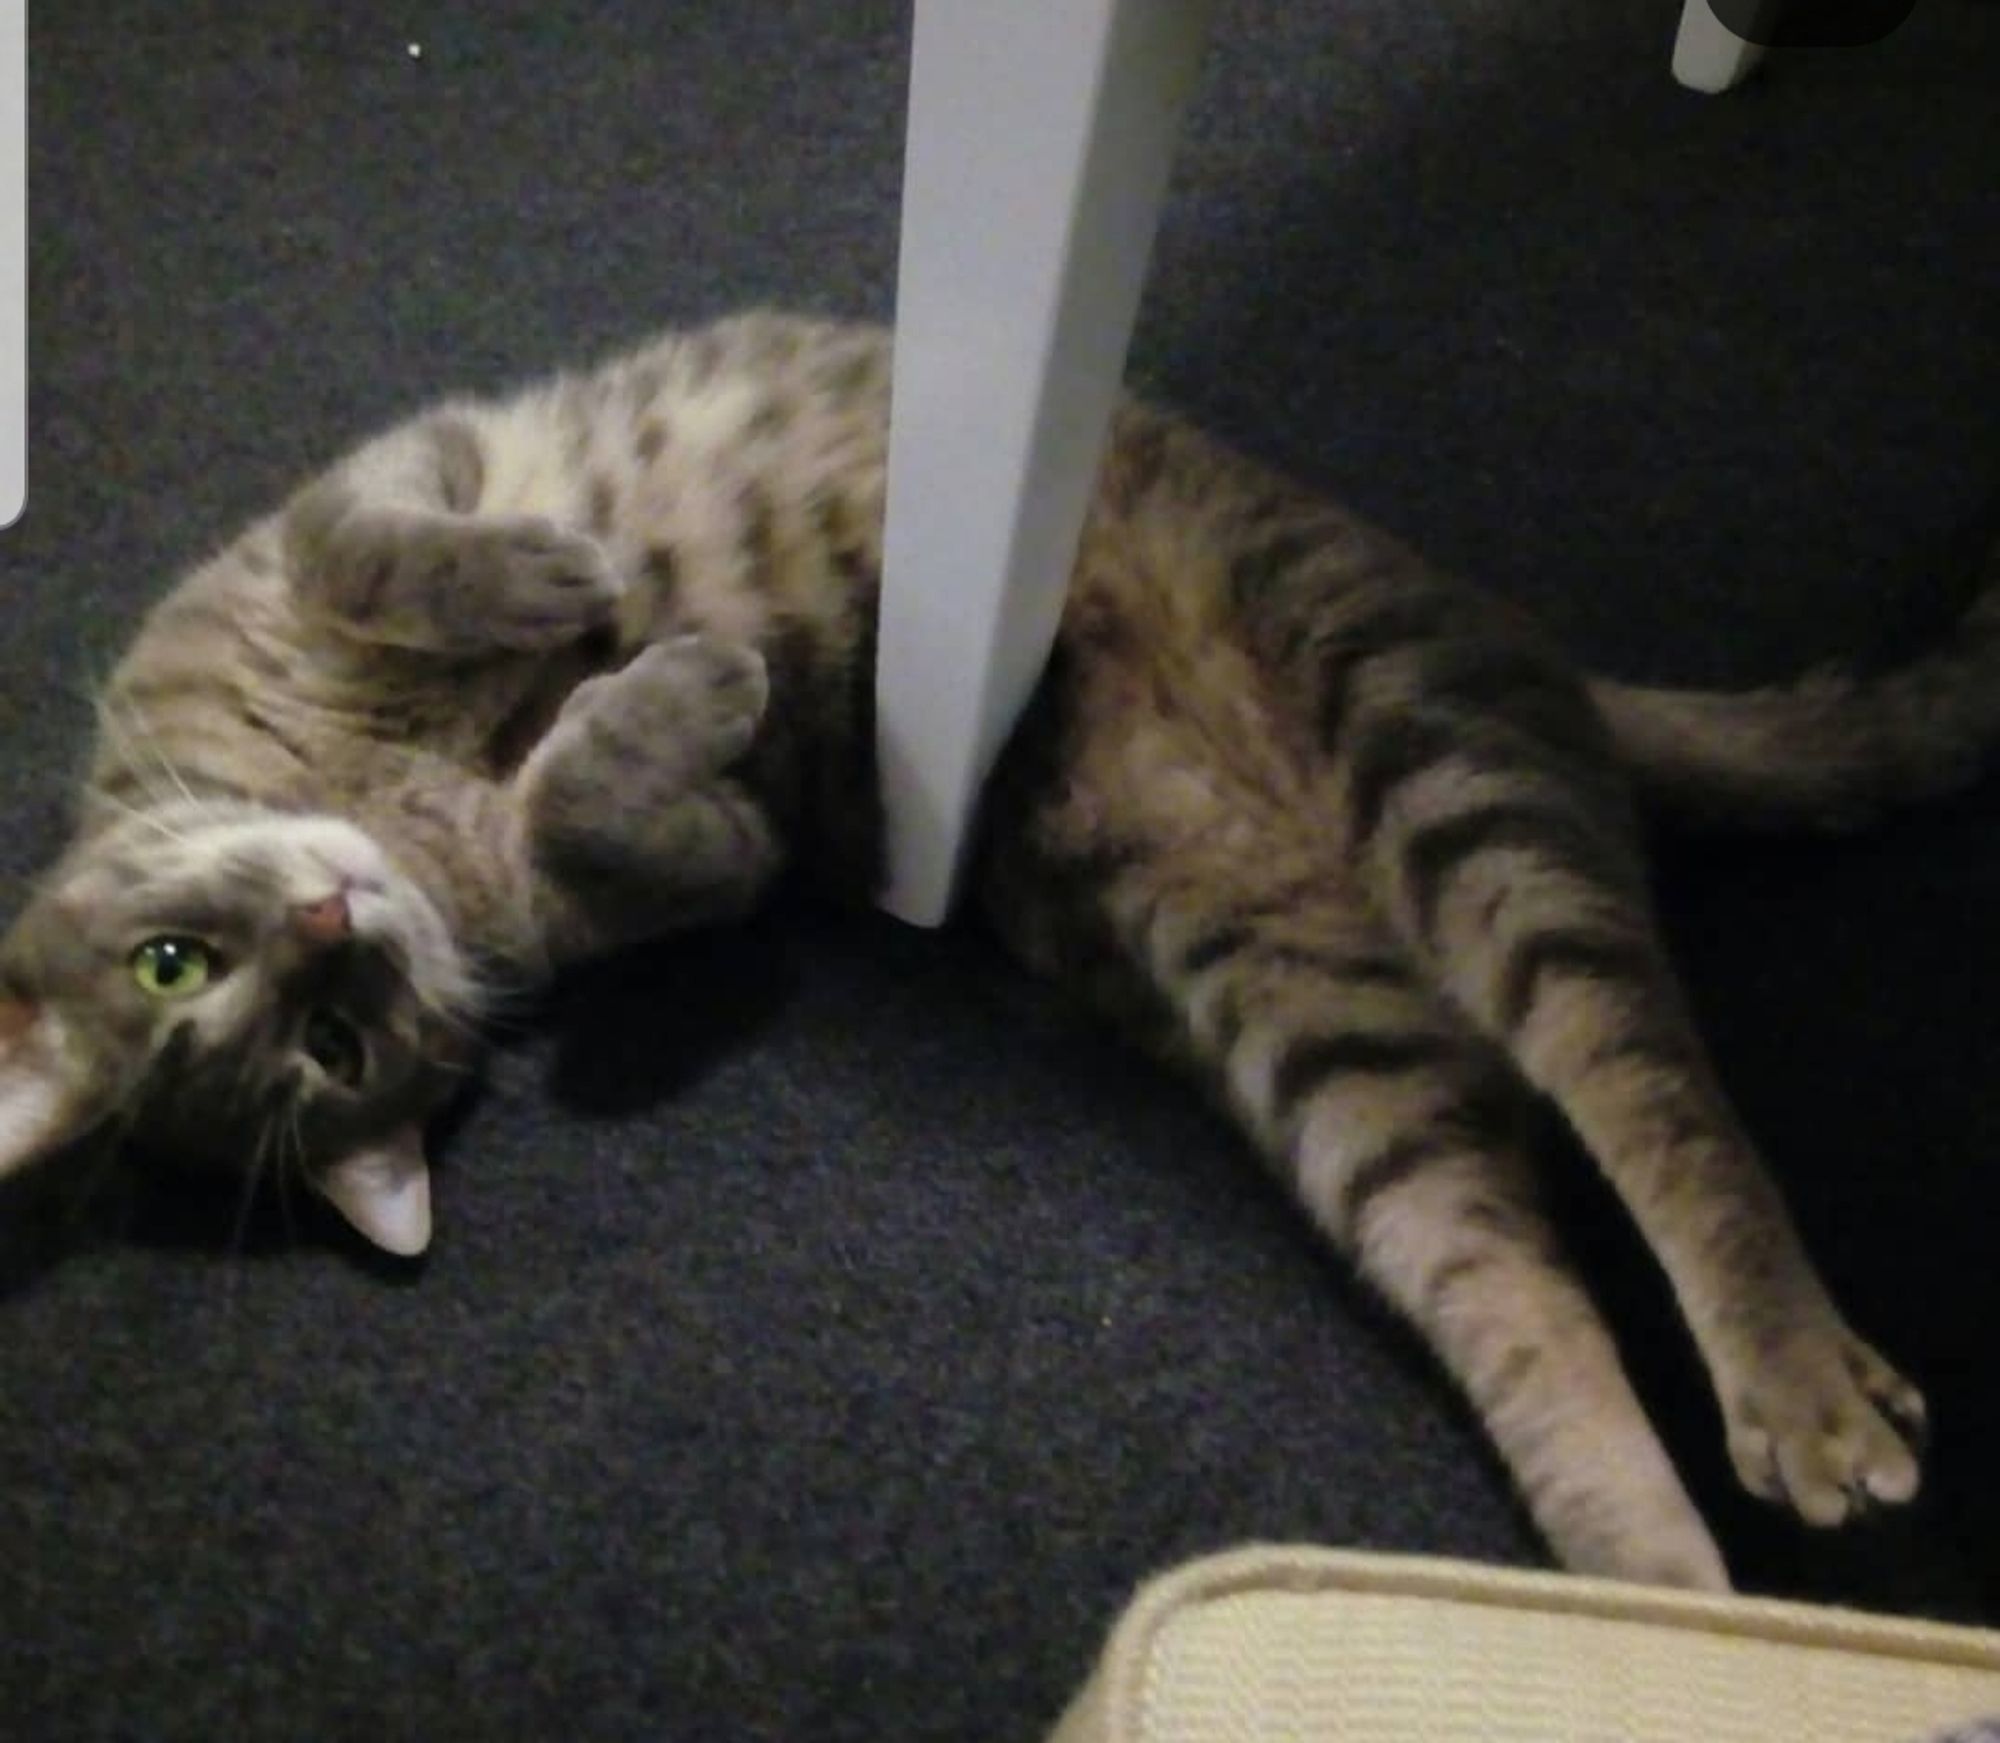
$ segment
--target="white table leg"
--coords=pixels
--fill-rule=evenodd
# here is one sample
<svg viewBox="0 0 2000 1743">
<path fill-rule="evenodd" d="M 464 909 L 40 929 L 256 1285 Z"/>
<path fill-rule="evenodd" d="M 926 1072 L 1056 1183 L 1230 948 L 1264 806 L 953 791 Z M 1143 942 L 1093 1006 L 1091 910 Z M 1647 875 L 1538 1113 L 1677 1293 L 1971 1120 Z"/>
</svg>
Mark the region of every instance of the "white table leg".
<svg viewBox="0 0 2000 1743">
<path fill-rule="evenodd" d="M 1672 59 L 1673 77 L 1684 86 L 1710 94 L 1723 92 L 1740 82 L 1763 56 L 1764 48 L 1739 37 L 1718 19 L 1707 0 L 1685 0 Z M 1760 10 L 1766 13 L 1776 10 L 1768 5 Z"/>
<path fill-rule="evenodd" d="M 903 200 L 877 685 L 881 773 L 889 825 L 886 909 L 919 926 L 940 924 L 954 901 L 978 791 L 1047 658 L 1122 371 L 1184 101 L 1198 67 L 1212 0 L 917 0 Z"/>
</svg>

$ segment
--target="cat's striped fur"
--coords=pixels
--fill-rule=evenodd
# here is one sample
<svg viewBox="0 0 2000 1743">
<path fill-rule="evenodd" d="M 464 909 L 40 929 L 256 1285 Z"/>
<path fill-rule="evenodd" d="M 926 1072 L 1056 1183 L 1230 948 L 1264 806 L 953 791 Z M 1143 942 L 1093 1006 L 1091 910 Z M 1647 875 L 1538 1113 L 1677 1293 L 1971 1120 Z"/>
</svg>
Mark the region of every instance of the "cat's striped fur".
<svg viewBox="0 0 2000 1743">
<path fill-rule="evenodd" d="M 1947 648 L 1889 677 L 1722 698 L 1585 682 L 1514 613 L 1431 573 L 1402 547 L 1154 409 L 1119 411 L 1052 665 L 991 786 L 977 885 L 987 911 L 1024 961 L 1067 980 L 1218 1093 L 1323 1229 L 1423 1332 L 1481 1412 L 1544 1532 L 1567 1565 L 1648 1579 L 1721 1586 L 1725 1571 L 1537 1206 L 1519 1118 L 1539 1091 L 1565 1113 L 1659 1254 L 1713 1378 L 1742 1480 L 1820 1524 L 1915 1492 L 1921 1398 L 1842 1322 L 1704 1056 L 1654 929 L 1630 790 L 1734 821 L 1831 822 L 1965 778 L 2000 727 L 2000 610 L 1984 596 Z M 856 895 L 871 888 L 879 845 L 871 704 L 889 353 L 878 331 L 760 313 L 675 337 L 504 401 L 451 401 L 365 447 L 192 573 L 152 614 L 109 686 L 78 839 L 0 953 L 0 1103 L 41 1110 L 18 1155 L 119 1108 L 157 1108 L 161 1079 L 187 1067 L 187 1027 L 130 1018 L 114 1065 L 88 1036 L 102 978 L 79 993 L 47 965 L 93 918 L 78 890 L 145 883 L 164 819 L 198 855 L 205 805 L 345 820 L 397 869 L 375 943 L 434 1009 L 454 1002 L 444 983 L 490 961 L 534 971 L 745 906 L 788 864 Z M 281 1020 L 254 1042 L 229 1029 L 210 1044 L 274 1047 L 281 1062 L 247 1078 L 295 1097 Z M 448 968 L 416 945 L 423 908 L 447 925 L 464 961 Z M 262 866 L 262 901 L 294 914 L 317 893 Z M 239 837 L 206 870 L 217 902 L 247 875 Z M 364 1082 L 342 1141 L 368 1137 Z M 46 1117 L 52 1072 L 69 1113 Z M 298 972 L 268 967 L 273 1000 Z"/>
</svg>

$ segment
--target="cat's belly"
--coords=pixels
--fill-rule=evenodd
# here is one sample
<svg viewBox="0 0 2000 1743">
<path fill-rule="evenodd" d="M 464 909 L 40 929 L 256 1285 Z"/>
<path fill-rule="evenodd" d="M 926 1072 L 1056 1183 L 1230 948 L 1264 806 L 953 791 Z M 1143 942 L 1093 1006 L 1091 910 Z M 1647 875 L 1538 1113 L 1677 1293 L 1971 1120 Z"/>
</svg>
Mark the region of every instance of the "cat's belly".
<svg viewBox="0 0 2000 1743">
<path fill-rule="evenodd" d="M 1002 763 L 989 795 L 990 837 L 1006 880 L 1018 886 L 1002 900 L 1026 899 L 1028 882 L 1070 889 L 1095 868 L 1148 866 L 1174 878 L 1233 882 L 1253 867 L 1260 880 L 1305 880 L 1329 891 L 1343 878 L 1342 826 L 1327 774 L 1261 673 L 1233 640 L 1160 635 L 1161 623 L 1082 611 L 1067 621 L 1052 665 Z"/>
</svg>

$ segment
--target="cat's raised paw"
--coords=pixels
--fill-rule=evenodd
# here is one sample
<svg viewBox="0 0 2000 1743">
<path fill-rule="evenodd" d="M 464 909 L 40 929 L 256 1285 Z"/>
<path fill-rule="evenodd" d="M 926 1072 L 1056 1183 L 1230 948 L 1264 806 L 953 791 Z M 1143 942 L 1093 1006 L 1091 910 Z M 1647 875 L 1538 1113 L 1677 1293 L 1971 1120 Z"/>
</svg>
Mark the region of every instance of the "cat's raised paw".
<svg viewBox="0 0 2000 1743">
<path fill-rule="evenodd" d="M 466 581 L 466 608 L 477 613 L 477 622 L 466 627 L 489 645 L 527 653 L 570 645 L 611 623 L 623 586 L 603 546 L 594 539 L 541 517 L 523 516 L 474 521 L 463 530 L 456 560 Z"/>
<path fill-rule="evenodd" d="M 552 732 L 551 742 L 574 746 L 572 753 L 602 761 L 624 782 L 662 788 L 661 794 L 698 785 L 731 765 L 749 749 L 769 701 L 769 679 L 763 656 L 748 645 L 698 633 L 647 647 L 623 668 L 585 682 L 571 694 Z"/>
<path fill-rule="evenodd" d="M 1919 1458 L 1927 1425 L 1922 1394 L 1867 1345 L 1838 1324 L 1777 1339 L 1754 1382 L 1738 1390 L 1727 1409 L 1730 1452 L 1740 1479 L 1754 1495 L 1789 1505 L 1808 1525 L 1835 1527 L 1880 1505 L 1897 1505 L 1914 1499 L 1921 1482 Z"/>
</svg>

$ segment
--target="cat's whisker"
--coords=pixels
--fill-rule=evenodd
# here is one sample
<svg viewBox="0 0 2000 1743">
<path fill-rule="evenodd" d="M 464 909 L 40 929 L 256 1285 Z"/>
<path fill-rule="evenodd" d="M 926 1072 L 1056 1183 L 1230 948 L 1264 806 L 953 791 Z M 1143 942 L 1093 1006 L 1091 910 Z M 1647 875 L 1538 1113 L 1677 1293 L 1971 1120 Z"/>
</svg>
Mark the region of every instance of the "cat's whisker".
<svg viewBox="0 0 2000 1743">
<path fill-rule="evenodd" d="M 96 706 L 110 675 L 94 658 L 84 656 L 82 673 L 63 679 L 60 687 L 70 697 L 89 706 Z"/>
<path fill-rule="evenodd" d="M 413 993 L 424 1012 L 450 1029 L 456 1036 L 477 1043 L 483 1042 L 496 1025 L 505 1026 L 509 1006 L 523 1002 L 533 991 L 525 982 L 512 984 L 486 966 L 477 968 L 461 963 L 450 991 L 442 992 L 416 977 L 406 977 Z"/>
<path fill-rule="evenodd" d="M 519 1032 L 540 991 L 537 981 L 522 973 L 509 973 L 499 962 L 484 961 L 466 966 L 464 992 L 454 1008 L 438 1012 L 442 1016 L 459 1018 L 469 1033 Z"/>
<path fill-rule="evenodd" d="M 426 1013 L 460 1039 L 476 1043 L 483 1040 L 487 1025 L 484 1012 L 477 1016 L 456 1008 L 447 1003 L 423 997 L 419 992 L 418 997 Z"/>
<path fill-rule="evenodd" d="M 107 791 L 100 790 L 93 795 L 96 800 L 109 806 L 167 839 L 183 845 L 189 844 L 190 838 L 186 832 L 170 824 L 156 812 L 133 804 Z"/>
<path fill-rule="evenodd" d="M 107 704 L 112 671 L 94 658 L 86 655 L 83 672 L 61 685 L 67 696 L 97 717 L 101 723 Z"/>
<path fill-rule="evenodd" d="M 296 1099 L 288 1097 L 284 1104 L 283 1138 L 278 1151 L 275 1174 L 281 1215 L 284 1224 L 288 1248 L 296 1248 L 299 1244 L 298 1231 L 292 1208 L 291 1190 L 295 1182 L 302 1185 L 306 1182 L 307 1170 L 300 1105 Z"/>
<path fill-rule="evenodd" d="M 116 718 L 113 705 L 108 698 L 99 697 L 93 699 L 98 729 L 130 771 L 142 794 L 150 803 L 162 803 L 162 796 L 134 754 L 130 738 Z M 107 797 L 101 782 L 93 782 L 92 797 Z"/>
<path fill-rule="evenodd" d="M 263 1121 L 249 1165 L 246 1169 L 228 1249 L 230 1257 L 240 1257 L 244 1251 L 252 1209 L 265 1166 L 278 1132 L 278 1120 L 274 1113 Z"/>
<path fill-rule="evenodd" d="M 142 748 L 150 754 L 155 764 L 183 800 L 198 811 L 204 807 L 160 744 L 158 733 L 129 699 L 121 703 L 131 723 L 140 736 Z"/>
<path fill-rule="evenodd" d="M 97 698 L 97 715 L 100 729 L 111 743 L 145 799 L 150 805 L 165 806 L 175 802 L 175 793 L 159 779 L 159 771 L 148 767 L 147 758 L 125 723 L 118 716 L 119 703 L 108 695 Z M 94 788 L 97 796 L 108 797 L 99 782 Z"/>
</svg>

